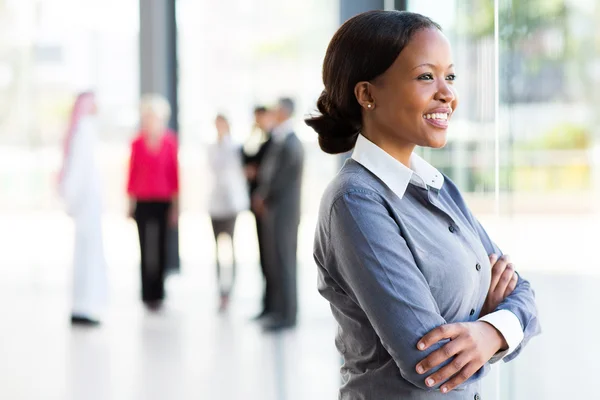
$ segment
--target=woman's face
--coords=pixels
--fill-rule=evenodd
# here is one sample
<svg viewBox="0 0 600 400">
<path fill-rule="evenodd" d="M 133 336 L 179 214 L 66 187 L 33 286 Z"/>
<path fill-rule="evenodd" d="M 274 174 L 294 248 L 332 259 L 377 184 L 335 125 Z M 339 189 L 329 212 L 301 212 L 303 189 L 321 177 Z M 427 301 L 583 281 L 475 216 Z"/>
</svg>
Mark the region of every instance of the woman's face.
<svg viewBox="0 0 600 400">
<path fill-rule="evenodd" d="M 141 114 L 141 126 L 142 130 L 153 136 L 158 136 L 156 135 L 162 134 L 165 127 L 165 125 L 161 118 L 156 113 L 149 110 L 147 110 Z"/>
<path fill-rule="evenodd" d="M 217 130 L 218 138 L 221 139 L 229 134 L 229 127 L 227 121 L 221 118 L 217 118 L 215 121 L 215 125 Z"/>
<path fill-rule="evenodd" d="M 391 66 L 386 72 L 371 82 L 370 92 L 374 103 L 372 111 L 367 109 L 365 117 L 371 119 L 370 124 L 380 141 L 439 148 L 445 146 L 447 130 L 452 114 L 458 103 L 454 83 L 454 69 L 450 45 L 446 37 L 438 29 L 425 29 L 416 33 Z"/>
</svg>

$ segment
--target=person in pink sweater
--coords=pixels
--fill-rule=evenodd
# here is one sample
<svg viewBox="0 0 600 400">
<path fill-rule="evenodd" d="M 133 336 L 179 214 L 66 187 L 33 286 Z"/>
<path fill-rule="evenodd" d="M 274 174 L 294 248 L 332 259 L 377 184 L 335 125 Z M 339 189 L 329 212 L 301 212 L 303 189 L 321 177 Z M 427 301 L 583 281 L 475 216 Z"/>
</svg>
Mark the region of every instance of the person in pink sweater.
<svg viewBox="0 0 600 400">
<path fill-rule="evenodd" d="M 144 95 L 140 106 L 141 122 L 140 131 L 132 142 L 127 190 L 129 198 L 129 215 L 136 220 L 139 236 L 141 256 L 141 275 L 142 299 L 149 309 L 156 310 L 160 308 L 165 295 L 164 290 L 164 283 L 167 258 L 167 227 L 177 225 L 178 215 L 178 196 L 179 190 L 177 142 L 176 133 L 166 127 L 170 116 L 170 106 L 165 99 L 157 95 Z"/>
</svg>

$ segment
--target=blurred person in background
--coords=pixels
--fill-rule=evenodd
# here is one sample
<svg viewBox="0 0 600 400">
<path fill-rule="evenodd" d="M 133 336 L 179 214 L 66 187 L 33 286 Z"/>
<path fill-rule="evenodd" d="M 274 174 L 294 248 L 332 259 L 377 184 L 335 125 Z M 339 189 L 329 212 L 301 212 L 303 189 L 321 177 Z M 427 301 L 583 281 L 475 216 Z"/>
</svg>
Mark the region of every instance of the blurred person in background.
<svg viewBox="0 0 600 400">
<path fill-rule="evenodd" d="M 292 116 L 294 112 L 294 102 L 288 98 L 280 99 L 274 112 L 276 124 L 272 132 L 272 142 L 258 172 L 258 186 L 253 196 L 253 207 L 262 222 L 266 253 L 266 272 L 272 285 L 268 316 L 263 319 L 263 328 L 267 331 L 277 331 L 295 326 L 297 314 L 297 239 L 301 211 L 300 207 L 304 152 L 302 144 L 294 132 Z"/>
<path fill-rule="evenodd" d="M 242 149 L 243 155 L 243 162 L 248 183 L 250 199 L 258 187 L 257 175 L 265 155 L 271 143 L 271 132 L 275 123 L 274 116 L 272 111 L 263 106 L 258 106 L 254 109 L 255 123 L 254 128 Z M 266 253 L 265 246 L 269 244 L 264 240 L 264 235 L 261 220 L 258 216 L 255 209 L 251 207 L 251 210 L 255 218 L 260 258 L 260 264 L 261 270 L 264 280 L 264 291 L 261 312 L 253 319 L 260 320 L 270 313 L 269 306 L 271 302 L 272 283 L 265 269 L 266 267 L 265 257 Z"/>
<path fill-rule="evenodd" d="M 179 189 L 179 175 L 177 138 L 174 132 L 167 128 L 171 111 L 168 101 L 159 95 L 149 94 L 142 97 L 140 107 L 140 131 L 132 142 L 127 190 L 129 198 L 129 216 L 135 219 L 138 229 L 141 257 L 141 276 L 142 300 L 150 310 L 158 310 L 162 305 L 165 294 L 164 285 L 167 260 L 167 229 L 169 225 L 177 226 L 179 212 L 178 197 Z"/>
<path fill-rule="evenodd" d="M 97 108 L 94 93 L 86 92 L 79 95 L 74 104 L 64 144 L 63 165 L 59 181 L 59 190 L 65 202 L 67 213 L 73 218 L 75 225 L 75 241 L 73 263 L 73 300 L 71 318 L 72 324 L 98 325 L 107 301 L 107 273 L 102 234 L 102 188 L 100 174 L 95 155 L 97 144 L 97 122 L 96 118 Z"/>
<path fill-rule="evenodd" d="M 540 328 L 534 293 L 529 282 L 519 275 L 470 210 L 456 185 L 446 176 L 413 152 L 417 146 L 441 149 L 446 144 L 449 124 L 459 102 L 454 84 L 456 76 L 450 43 L 438 24 L 419 14 L 395 11 L 371 11 L 352 18 L 342 25 L 331 40 L 324 59 L 323 80 L 325 88 L 316 104 L 320 114 L 305 120 L 318 134 L 321 149 L 329 154 L 354 153 L 323 194 L 314 244 L 314 255 L 319 275 L 319 291 L 328 301 L 339 326 L 336 344 L 344 358 L 339 398 L 408 399 L 480 399 L 481 380 L 493 362 L 514 360 Z"/>
<path fill-rule="evenodd" d="M 217 115 L 215 122 L 217 133 L 217 142 L 209 148 L 208 158 L 213 181 L 209 207 L 216 248 L 216 267 L 217 279 L 220 296 L 220 311 L 226 311 L 231 293 L 235 282 L 236 272 L 236 263 L 234 243 L 234 235 L 236 220 L 239 213 L 249 208 L 249 198 L 246 179 L 242 164 L 241 146 L 235 145 L 231 138 L 229 122 L 224 115 Z M 230 242 L 230 251 L 229 258 L 231 262 L 229 277 L 225 276 L 223 265 L 223 239 Z"/>
</svg>

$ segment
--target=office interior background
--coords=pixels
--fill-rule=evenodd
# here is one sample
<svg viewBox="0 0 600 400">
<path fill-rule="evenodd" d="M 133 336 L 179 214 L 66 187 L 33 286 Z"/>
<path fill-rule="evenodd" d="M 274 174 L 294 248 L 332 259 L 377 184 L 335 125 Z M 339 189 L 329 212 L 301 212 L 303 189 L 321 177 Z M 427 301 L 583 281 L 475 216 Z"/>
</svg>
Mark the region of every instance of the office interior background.
<svg viewBox="0 0 600 400">
<path fill-rule="evenodd" d="M 320 152 L 315 133 L 302 123 L 322 90 L 321 67 L 327 44 L 339 25 L 354 14 L 371 9 L 406 9 L 427 15 L 440 24 L 453 45 L 461 103 L 450 127 L 448 145 L 442 150 L 419 150 L 422 155 L 457 183 L 487 230 L 536 290 L 543 334 L 535 338 L 516 361 L 496 367 L 486 379 L 483 398 L 497 400 L 599 398 L 594 379 L 600 374 L 597 312 L 600 308 L 600 262 L 597 254 L 600 222 L 600 5 L 597 0 L 363 0 L 0 0 L 0 316 L 0 399 L 336 399 L 341 361 L 334 345 L 336 326 L 326 303 L 316 291 L 316 270 L 312 258 L 312 239 L 321 192 L 340 167 L 340 159 Z M 298 248 L 300 311 L 298 328 L 278 335 L 265 335 L 247 320 L 258 310 L 261 292 L 255 229 L 249 213 L 241 214 L 236 235 L 239 278 L 229 314 L 217 315 L 212 234 L 206 208 L 206 146 L 215 141 L 214 116 L 222 112 L 230 118 L 234 140 L 242 143 L 252 129 L 254 104 L 273 104 L 279 96 L 290 96 L 297 102 L 296 130 L 306 149 L 302 218 Z M 160 92 L 175 106 L 180 148 L 182 211 L 179 228 L 180 273 L 168 278 L 168 308 L 159 315 L 146 315 L 138 302 L 139 251 L 134 223 L 126 218 L 125 182 L 130 142 L 137 129 L 139 99 L 142 92 Z M 109 269 L 110 307 L 104 324 L 96 330 L 73 329 L 68 323 L 73 226 L 62 207 L 55 188 L 67 118 L 76 92 L 92 87 L 98 99 L 101 134 L 100 160 L 105 186 L 104 238 Z"/>
</svg>

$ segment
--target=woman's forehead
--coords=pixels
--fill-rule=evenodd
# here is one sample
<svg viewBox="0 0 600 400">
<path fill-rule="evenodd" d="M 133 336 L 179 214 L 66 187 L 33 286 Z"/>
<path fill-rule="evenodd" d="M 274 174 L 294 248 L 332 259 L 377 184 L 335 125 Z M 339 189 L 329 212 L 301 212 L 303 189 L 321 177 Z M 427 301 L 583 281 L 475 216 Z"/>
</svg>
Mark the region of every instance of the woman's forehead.
<svg viewBox="0 0 600 400">
<path fill-rule="evenodd" d="M 434 67 L 442 69 L 447 69 L 451 67 L 453 63 L 451 48 L 449 41 L 443 33 L 436 29 L 427 29 L 416 32 L 407 45 L 400 54 L 397 61 L 401 63 L 406 68 L 415 69 L 420 66 L 429 67 Z"/>
</svg>

